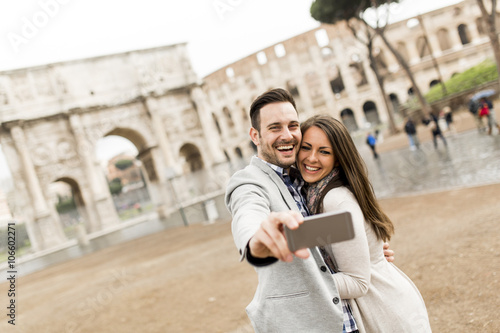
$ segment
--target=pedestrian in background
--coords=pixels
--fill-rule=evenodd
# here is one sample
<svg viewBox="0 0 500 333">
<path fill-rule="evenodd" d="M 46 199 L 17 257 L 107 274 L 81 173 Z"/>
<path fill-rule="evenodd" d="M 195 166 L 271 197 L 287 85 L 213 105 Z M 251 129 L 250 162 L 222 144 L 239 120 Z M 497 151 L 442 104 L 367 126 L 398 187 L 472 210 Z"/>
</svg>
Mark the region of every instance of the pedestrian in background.
<svg viewBox="0 0 500 333">
<path fill-rule="evenodd" d="M 407 135 L 409 140 L 410 150 L 413 150 L 418 149 L 420 144 L 417 136 L 417 132 L 416 127 L 414 123 L 411 118 L 408 115 L 405 125 L 404 129 Z"/>
<path fill-rule="evenodd" d="M 367 137 L 366 142 L 368 144 L 371 149 L 373 153 L 373 157 L 376 159 L 378 159 L 378 155 L 376 151 L 376 145 L 377 141 L 375 137 L 370 133 L 367 133 Z"/>
<path fill-rule="evenodd" d="M 443 111 L 443 115 L 446 123 L 447 131 L 452 132 L 456 132 L 454 127 L 453 124 L 453 116 L 451 108 L 449 106 L 445 106 L 442 111 Z"/>
<path fill-rule="evenodd" d="M 479 133 L 482 129 L 481 126 L 481 122 L 478 115 L 478 109 L 479 105 L 478 105 L 477 101 L 473 100 L 472 97 L 474 95 L 470 95 L 469 97 L 469 101 L 468 106 L 469 110 L 474 118 L 475 123 L 476 121 L 476 125 Z"/>
<path fill-rule="evenodd" d="M 429 118 L 423 119 L 423 123 L 429 127 L 430 127 L 432 135 L 433 135 L 433 143 L 436 150 L 437 148 L 437 138 L 440 137 L 443 142 L 445 146 L 447 146 L 447 142 L 443 135 L 438 123 L 439 119 L 438 118 L 435 114 L 431 113 Z"/>
<path fill-rule="evenodd" d="M 481 99 L 484 108 L 484 104 L 486 104 L 487 111 L 486 118 L 487 116 L 488 134 L 491 135 L 492 133 L 492 129 L 494 125 L 499 131 L 499 135 L 500 133 L 500 127 L 496 120 L 495 112 L 492 101 L 486 98 Z"/>
<path fill-rule="evenodd" d="M 488 125 L 489 129 L 489 134 L 491 134 L 491 128 L 488 123 L 489 123 L 488 119 L 489 119 L 490 112 L 490 108 L 488 104 L 492 106 L 491 102 L 489 103 L 486 101 L 486 98 L 482 98 L 480 99 L 478 107 L 478 112 L 477 110 L 480 126 L 483 131 L 484 128 L 484 131 Z M 484 123 L 484 119 L 486 119 L 486 126 Z"/>
</svg>

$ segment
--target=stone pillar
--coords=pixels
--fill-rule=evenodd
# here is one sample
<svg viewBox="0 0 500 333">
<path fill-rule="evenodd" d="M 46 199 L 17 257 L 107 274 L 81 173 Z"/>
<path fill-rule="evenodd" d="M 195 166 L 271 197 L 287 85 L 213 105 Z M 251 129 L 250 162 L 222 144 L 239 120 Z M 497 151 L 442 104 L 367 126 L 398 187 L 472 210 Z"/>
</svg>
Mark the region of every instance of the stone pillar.
<svg viewBox="0 0 500 333">
<path fill-rule="evenodd" d="M 92 146 L 86 137 L 81 123 L 80 116 L 76 114 L 70 116 L 69 120 L 77 146 L 80 160 L 83 162 L 84 170 L 91 193 L 91 201 L 86 203 L 94 207 L 90 210 L 96 211 L 98 218 L 98 222 L 91 222 L 91 232 L 95 232 L 99 229 L 104 229 L 118 223 L 119 219 L 104 176 L 98 170 L 94 162 L 94 156 Z"/>
<path fill-rule="evenodd" d="M 165 167 L 170 167 L 174 169 L 177 173 L 181 173 L 183 167 L 176 161 L 175 156 L 171 149 L 171 145 L 170 143 L 163 125 L 163 122 L 159 113 L 159 109 L 158 102 L 155 98 L 146 98 L 142 101 L 144 106 L 151 119 L 151 123 L 153 130 L 154 137 L 157 139 L 159 148 L 162 156 L 162 160 L 166 165 L 159 165 L 160 169 L 157 170 L 159 174 L 164 174 Z"/>
<path fill-rule="evenodd" d="M 41 233 L 41 249 L 46 249 L 58 245 L 66 240 L 63 230 L 59 221 L 59 216 L 50 209 L 45 198 L 33 163 L 31 159 L 23 129 L 19 126 L 14 126 L 11 130 L 11 134 L 16 148 L 21 158 L 21 162 L 25 177 L 25 179 L 32 201 L 34 212 L 34 218 L 36 227 Z"/>
<path fill-rule="evenodd" d="M 325 101 L 326 108 L 327 112 L 333 115 L 335 108 L 335 100 L 333 92 L 331 88 L 330 81 L 328 76 L 328 72 L 324 65 L 323 58 L 320 47 L 311 47 L 311 56 L 312 56 L 315 69 L 320 81 L 322 94 Z"/>
<path fill-rule="evenodd" d="M 207 102 L 205 93 L 201 89 L 200 87 L 195 87 L 191 92 L 191 98 L 195 103 L 197 107 L 197 110 L 200 121 L 204 136 L 207 142 L 206 146 L 207 145 L 209 149 L 212 161 L 216 163 L 220 163 L 226 161 L 225 156 L 220 146 L 220 138 L 214 124 L 210 110 L 208 102 Z M 232 117 L 236 119 L 236 114 Z M 219 124 L 221 122 L 219 119 Z"/>
<path fill-rule="evenodd" d="M 164 219 L 169 216 L 168 207 L 168 198 L 170 198 L 168 181 L 167 176 L 167 170 L 172 170 L 173 174 L 178 175 L 183 173 L 182 164 L 174 158 L 174 154 L 171 149 L 171 145 L 168 138 L 165 130 L 163 126 L 163 122 L 159 113 L 159 108 L 158 101 L 154 98 L 144 98 L 143 104 L 151 119 L 151 123 L 153 130 L 153 134 L 157 141 L 159 146 L 150 147 L 147 158 L 151 159 L 152 166 L 156 172 L 156 179 L 149 179 L 149 185 L 152 201 L 156 206 L 156 210 L 160 219 Z"/>
<path fill-rule="evenodd" d="M 412 39 L 405 42 L 408 52 L 408 59 L 409 57 L 408 65 L 418 64 L 421 60 L 417 46 L 416 39 Z"/>
<path fill-rule="evenodd" d="M 449 34 L 450 40 L 452 47 L 453 50 L 456 51 L 461 50 L 463 46 L 461 42 L 460 36 L 458 31 L 458 27 L 456 25 L 455 27 L 451 27 L 449 30 Z"/>
<path fill-rule="evenodd" d="M 296 85 L 299 92 L 299 100 L 303 110 L 298 110 L 299 114 L 299 119 L 304 120 L 313 115 L 314 108 L 311 100 L 308 87 L 305 81 L 305 72 L 299 60 L 297 55 L 294 53 L 289 55 L 290 66 L 291 66 L 295 80 Z"/>
<path fill-rule="evenodd" d="M 477 44 L 481 42 L 481 37 L 478 32 L 477 26 L 475 22 L 472 22 L 467 25 L 469 33 L 470 39 L 471 37 L 471 43 Z"/>
</svg>

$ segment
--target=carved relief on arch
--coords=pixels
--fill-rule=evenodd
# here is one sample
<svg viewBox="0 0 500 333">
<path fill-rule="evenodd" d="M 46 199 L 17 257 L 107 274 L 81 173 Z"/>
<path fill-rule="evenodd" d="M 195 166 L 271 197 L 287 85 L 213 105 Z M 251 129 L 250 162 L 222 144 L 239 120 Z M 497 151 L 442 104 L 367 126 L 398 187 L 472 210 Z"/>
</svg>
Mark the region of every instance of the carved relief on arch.
<svg viewBox="0 0 500 333">
<path fill-rule="evenodd" d="M 21 102 L 30 101 L 34 99 L 32 87 L 27 73 L 20 73 L 11 76 L 12 86 L 16 99 Z"/>
<path fill-rule="evenodd" d="M 67 160 L 71 158 L 76 156 L 76 150 L 74 142 L 71 140 L 63 138 L 56 143 L 56 152 L 59 160 Z"/>
<path fill-rule="evenodd" d="M 4 85 L 0 84 L 0 106 L 9 104 L 9 100 L 8 96 L 7 89 Z"/>
<path fill-rule="evenodd" d="M 185 128 L 188 129 L 192 129 L 199 128 L 200 126 L 199 120 L 197 112 L 193 109 L 187 109 L 183 111 L 182 116 L 182 124 L 183 122 Z"/>
<path fill-rule="evenodd" d="M 40 143 L 35 146 L 35 147 L 31 149 L 31 153 L 33 164 L 36 166 L 44 166 L 50 164 L 54 162 L 54 156 L 49 147 L 48 144 Z"/>
</svg>

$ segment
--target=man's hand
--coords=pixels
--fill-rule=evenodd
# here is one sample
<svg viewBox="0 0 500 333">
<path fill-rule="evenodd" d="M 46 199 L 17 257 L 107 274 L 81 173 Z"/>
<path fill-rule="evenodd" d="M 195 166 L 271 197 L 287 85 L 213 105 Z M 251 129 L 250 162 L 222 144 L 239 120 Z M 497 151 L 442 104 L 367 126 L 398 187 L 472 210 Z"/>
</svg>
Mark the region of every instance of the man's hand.
<svg viewBox="0 0 500 333">
<path fill-rule="evenodd" d="M 387 261 L 390 262 L 394 262 L 395 258 L 394 257 L 394 251 L 390 250 L 389 247 L 389 243 L 385 242 L 383 245 L 383 249 L 384 255 Z"/>
<path fill-rule="evenodd" d="M 292 253 L 289 249 L 287 243 L 284 233 L 284 225 L 293 230 L 298 228 L 303 222 L 303 217 L 300 213 L 293 211 L 289 211 L 287 212 L 272 212 L 261 224 L 258 230 L 250 240 L 249 243 L 250 254 L 254 257 L 259 258 L 274 257 L 280 260 L 287 262 L 293 261 L 293 257 Z M 309 258 L 309 251 L 306 249 L 302 249 L 293 253 L 298 257 L 304 259 Z"/>
</svg>

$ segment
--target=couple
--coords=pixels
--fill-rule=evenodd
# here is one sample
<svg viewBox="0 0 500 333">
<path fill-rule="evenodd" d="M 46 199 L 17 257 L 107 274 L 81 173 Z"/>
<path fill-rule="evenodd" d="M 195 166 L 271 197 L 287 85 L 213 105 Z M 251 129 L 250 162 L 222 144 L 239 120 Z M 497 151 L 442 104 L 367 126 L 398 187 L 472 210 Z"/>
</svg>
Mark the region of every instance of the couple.
<svg viewBox="0 0 500 333">
<path fill-rule="evenodd" d="M 346 128 L 338 121 L 328 116 L 314 116 L 300 126 L 293 98 L 285 89 L 273 89 L 258 97 L 250 108 L 251 127 L 250 135 L 258 150 L 258 157 L 253 157 L 249 166 L 233 175 L 227 187 L 226 204 L 233 217 L 232 233 L 240 255 L 256 268 L 259 282 L 254 298 L 247 308 L 247 313 L 256 332 L 392 332 L 431 332 L 424 302 L 418 290 L 407 276 L 386 260 L 383 249 L 383 240 L 388 240 L 393 232 L 392 222 L 382 211 L 376 200 L 363 162 Z M 283 224 L 294 230 L 303 222 L 303 216 L 337 210 L 351 211 L 356 237 L 352 240 L 317 248 L 305 249 L 290 253 L 283 232 Z M 392 251 L 387 250 L 389 257 Z"/>
</svg>

